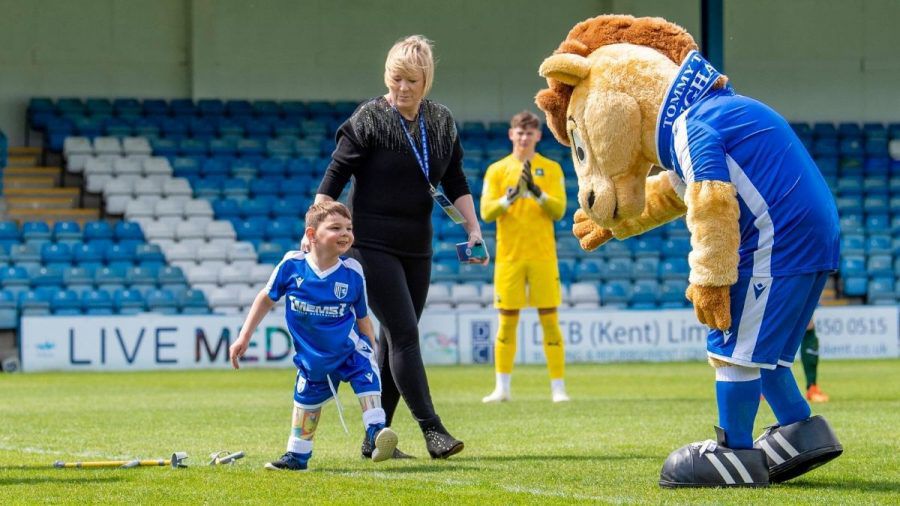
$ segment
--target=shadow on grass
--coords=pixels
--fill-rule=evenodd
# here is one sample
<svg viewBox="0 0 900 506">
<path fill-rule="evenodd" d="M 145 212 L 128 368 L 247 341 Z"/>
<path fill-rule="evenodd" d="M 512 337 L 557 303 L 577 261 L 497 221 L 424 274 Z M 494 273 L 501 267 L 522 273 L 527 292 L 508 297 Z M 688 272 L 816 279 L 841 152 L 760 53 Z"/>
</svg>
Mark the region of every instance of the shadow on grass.
<svg viewBox="0 0 900 506">
<path fill-rule="evenodd" d="M 801 490 L 824 489 L 849 490 L 851 489 L 866 492 L 883 492 L 896 493 L 900 492 L 900 480 L 891 481 L 877 480 L 864 480 L 850 478 L 840 481 L 816 481 L 813 479 L 806 479 L 794 482 L 794 481 L 778 484 L 778 488 Z"/>
<path fill-rule="evenodd" d="M 323 469 L 319 471 L 325 474 L 338 474 L 357 473 L 371 471 L 379 471 L 388 472 L 392 474 L 406 474 L 429 473 L 450 471 L 454 472 L 465 471 L 483 471 L 483 468 L 463 465 L 454 465 L 449 462 L 445 464 L 435 464 L 383 467 L 378 468 L 374 467 L 368 470 L 353 469 L 333 468 Z"/>
<path fill-rule="evenodd" d="M 594 462 L 622 460 L 637 460 L 654 459 L 659 460 L 659 454 L 649 455 L 586 455 L 582 454 L 576 455 L 526 455 L 502 455 L 467 457 L 456 458 L 453 460 L 466 461 L 538 461 L 544 462 L 549 461 L 571 461 Z"/>
<path fill-rule="evenodd" d="M 94 483 L 98 484 L 103 483 L 112 483 L 122 481 L 121 477 L 115 476 L 99 477 L 95 475 L 74 476 L 70 474 L 66 476 L 60 475 L 55 475 L 53 471 L 44 466 L 0 466 L 0 472 L 9 471 L 48 471 L 47 475 L 39 476 L 17 477 L 6 477 L 0 478 L 0 487 L 16 485 L 37 485 L 45 483 L 88 485 Z"/>
</svg>

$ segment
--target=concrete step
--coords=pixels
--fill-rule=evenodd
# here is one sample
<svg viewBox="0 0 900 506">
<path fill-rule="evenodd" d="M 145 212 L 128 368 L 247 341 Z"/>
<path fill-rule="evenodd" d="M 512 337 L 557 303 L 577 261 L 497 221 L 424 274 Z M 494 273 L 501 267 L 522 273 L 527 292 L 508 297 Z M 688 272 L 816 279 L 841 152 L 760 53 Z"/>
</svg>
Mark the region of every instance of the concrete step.
<svg viewBox="0 0 900 506">
<path fill-rule="evenodd" d="M 2 171 L 4 182 L 10 177 L 48 177 L 53 178 L 54 186 L 60 185 L 61 169 L 57 167 L 33 166 L 35 167 L 7 167 Z"/>
<path fill-rule="evenodd" d="M 44 221 L 51 225 L 58 221 L 74 221 L 78 222 L 82 225 L 88 221 L 93 221 L 99 219 L 100 214 L 98 209 L 54 209 L 50 208 L 32 209 L 9 209 L 6 213 L 7 219 L 18 221 L 20 224 L 27 221 Z"/>
<path fill-rule="evenodd" d="M 41 188 L 51 188 L 56 187 L 56 182 L 55 178 L 47 176 L 3 176 L 3 189 Z"/>
<path fill-rule="evenodd" d="M 72 187 L 52 187 L 20 188 L 8 188 L 4 187 L 4 196 L 7 200 L 25 198 L 41 199 L 42 198 L 78 198 L 80 194 L 80 189 Z"/>
<path fill-rule="evenodd" d="M 8 148 L 8 156 L 41 156 L 41 148 L 32 146 L 14 146 Z"/>
<path fill-rule="evenodd" d="M 78 196 L 72 196 L 35 197 L 29 196 L 8 197 L 8 195 L 5 197 L 8 211 L 19 209 L 35 210 L 46 209 L 72 209 L 77 207 L 78 203 Z"/>
<path fill-rule="evenodd" d="M 7 160 L 7 167 L 33 167 L 39 165 L 39 156 L 27 155 L 8 155 Z"/>
</svg>

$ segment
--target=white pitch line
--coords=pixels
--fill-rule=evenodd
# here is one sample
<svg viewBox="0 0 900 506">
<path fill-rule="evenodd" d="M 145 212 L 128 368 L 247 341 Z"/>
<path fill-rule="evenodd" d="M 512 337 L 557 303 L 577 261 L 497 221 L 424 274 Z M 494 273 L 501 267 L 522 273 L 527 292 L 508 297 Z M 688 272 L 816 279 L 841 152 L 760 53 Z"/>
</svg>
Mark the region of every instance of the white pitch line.
<svg viewBox="0 0 900 506">
<path fill-rule="evenodd" d="M 123 460 L 133 458 L 132 456 L 109 456 L 108 454 L 99 452 L 65 452 L 35 447 L 22 447 L 0 443 L 0 450 L 13 451 L 32 454 L 46 455 L 84 457 L 95 458 L 100 458 L 112 460 Z"/>
<path fill-rule="evenodd" d="M 330 473 L 354 478 L 367 477 L 375 477 L 379 479 L 383 479 L 403 481 L 424 481 L 437 484 L 442 484 L 456 486 L 467 486 L 476 487 L 480 486 L 480 482 L 468 480 L 424 478 L 420 476 L 414 478 L 383 472 L 375 472 L 371 473 L 354 471 L 355 472 L 346 472 Z M 501 485 L 497 485 L 497 488 L 513 493 L 542 497 L 554 497 L 566 499 L 599 501 L 604 502 L 611 502 L 610 498 L 579 494 L 572 494 L 564 492 L 548 490 L 537 488 L 528 488 L 516 486 Z"/>
</svg>

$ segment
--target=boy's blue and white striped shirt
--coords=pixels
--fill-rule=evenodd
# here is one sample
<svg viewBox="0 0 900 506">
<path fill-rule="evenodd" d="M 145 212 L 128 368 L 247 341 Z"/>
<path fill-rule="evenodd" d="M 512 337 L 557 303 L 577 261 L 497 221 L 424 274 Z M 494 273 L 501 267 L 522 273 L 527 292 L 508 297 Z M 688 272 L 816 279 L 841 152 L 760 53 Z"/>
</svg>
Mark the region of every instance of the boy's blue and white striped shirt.
<svg viewBox="0 0 900 506">
<path fill-rule="evenodd" d="M 669 146 L 674 171 L 683 183 L 712 180 L 730 182 L 736 187 L 740 211 L 739 276 L 783 276 L 837 269 L 839 261 L 839 227 L 836 207 L 831 192 L 811 157 L 785 120 L 769 107 L 753 99 L 735 94 L 730 88 L 711 91 L 694 103 L 675 120 L 670 139 L 660 140 Z"/>
<path fill-rule="evenodd" d="M 302 368 L 307 379 L 314 381 L 326 381 L 325 375 L 338 367 L 357 347 L 361 335 L 355 320 L 367 317 L 367 300 L 362 266 L 354 259 L 341 257 L 337 264 L 323 271 L 319 270 L 308 261 L 302 251 L 289 251 L 274 270 L 266 286 L 269 298 L 276 301 L 286 296 L 285 318 L 288 330 L 291 335 L 295 349 L 294 361 L 298 368 Z"/>
</svg>

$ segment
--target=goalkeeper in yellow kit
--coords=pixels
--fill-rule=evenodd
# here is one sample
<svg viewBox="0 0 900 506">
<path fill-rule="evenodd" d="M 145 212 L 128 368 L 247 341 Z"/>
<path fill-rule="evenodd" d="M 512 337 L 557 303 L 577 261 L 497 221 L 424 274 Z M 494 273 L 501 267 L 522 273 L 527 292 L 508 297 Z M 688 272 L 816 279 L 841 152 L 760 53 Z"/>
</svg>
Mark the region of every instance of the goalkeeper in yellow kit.
<svg viewBox="0 0 900 506">
<path fill-rule="evenodd" d="M 514 116 L 510 121 L 509 137 L 513 146 L 512 154 L 492 164 L 486 171 L 480 209 L 484 222 L 497 221 L 495 268 L 495 306 L 499 311 L 499 328 L 495 345 L 496 388 L 482 400 L 486 403 L 510 400 L 510 379 L 516 350 L 519 310 L 529 306 L 537 308 L 543 333 L 543 344 L 550 376 L 553 402 L 568 401 L 563 378 L 565 357 L 557 310 L 562 301 L 553 222 L 562 218 L 566 208 L 564 177 L 560 165 L 534 152 L 541 137 L 540 122 L 536 115 L 525 111 Z"/>
</svg>

